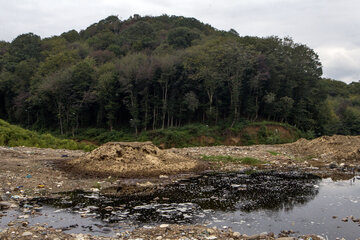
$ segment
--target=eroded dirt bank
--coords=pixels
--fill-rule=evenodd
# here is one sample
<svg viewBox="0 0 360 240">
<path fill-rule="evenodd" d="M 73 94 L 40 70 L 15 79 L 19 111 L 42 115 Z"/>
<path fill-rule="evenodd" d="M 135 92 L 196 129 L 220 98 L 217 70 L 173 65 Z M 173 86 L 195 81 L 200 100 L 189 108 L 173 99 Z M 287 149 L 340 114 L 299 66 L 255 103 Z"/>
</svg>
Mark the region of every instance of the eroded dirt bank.
<svg viewBox="0 0 360 240">
<path fill-rule="evenodd" d="M 335 136 L 331 137 L 324 137 L 309 141 L 302 139 L 295 143 L 282 145 L 232 146 L 202 147 L 196 148 L 170 149 L 162 152 L 152 145 L 144 144 L 119 149 L 113 144 L 108 144 L 104 151 L 93 152 L 87 155 L 80 151 L 29 148 L 23 147 L 9 148 L 0 146 L 0 192 L 1 200 L 0 209 L 17 208 L 21 201 L 36 196 L 50 196 L 54 193 L 79 189 L 90 191 L 98 191 L 121 194 L 140 194 L 162 185 L 196 174 L 205 167 L 209 170 L 227 170 L 231 171 L 245 169 L 271 169 L 284 170 L 299 169 L 322 176 L 330 176 L 341 178 L 349 177 L 359 170 L 360 160 L 360 137 Z M 126 239 L 268 239 L 277 239 L 272 235 L 248 237 L 237 233 L 217 229 L 208 231 L 205 226 L 186 226 L 171 225 L 156 229 L 148 229 L 142 228 L 124 235 L 119 235 L 115 238 Z M 32 239 L 36 235 L 40 239 L 106 239 L 101 237 L 78 235 L 69 235 L 58 230 L 45 227 L 28 227 L 25 221 L 21 220 L 17 225 L 11 226 L 0 234 L 0 239 Z M 223 163 L 213 162 L 207 166 L 193 159 L 200 159 L 205 155 L 243 157 L 254 157 L 266 163 L 258 166 L 249 166 L 230 163 Z M 118 174 L 126 163 L 129 174 Z M 69 167 L 69 161 L 77 167 L 76 171 Z M 115 163 L 121 166 L 114 172 L 113 167 Z M 143 173 L 153 169 L 153 174 L 145 174 Z M 88 171 L 81 172 L 82 167 Z M 134 157 L 133 162 L 128 160 Z M 132 149 L 137 149 L 136 154 Z M 171 163 L 171 158 L 176 160 Z M 181 174 L 185 170 L 187 174 Z M 137 164 L 139 171 L 137 175 Z M 177 165 L 178 160 L 181 164 Z"/>
</svg>

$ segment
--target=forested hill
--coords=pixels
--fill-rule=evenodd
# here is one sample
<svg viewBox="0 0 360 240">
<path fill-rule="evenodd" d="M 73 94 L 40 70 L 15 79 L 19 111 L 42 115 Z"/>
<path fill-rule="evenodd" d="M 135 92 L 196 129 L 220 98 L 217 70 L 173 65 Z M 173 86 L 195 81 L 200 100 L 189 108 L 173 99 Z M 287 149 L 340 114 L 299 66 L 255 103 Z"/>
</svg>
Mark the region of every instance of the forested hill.
<svg viewBox="0 0 360 240">
<path fill-rule="evenodd" d="M 343 131 L 346 114 L 352 114 L 359 117 L 359 96 L 349 92 L 339 99 L 339 93 L 329 101 L 332 81 L 321 79 L 322 71 L 321 64 L 316 53 L 305 45 L 296 43 L 291 39 L 246 37 L 242 37 L 235 31 L 220 31 L 195 19 L 175 16 L 143 17 L 135 15 L 129 19 L 122 21 L 116 16 L 111 16 L 79 32 L 72 30 L 58 36 L 42 39 L 33 33 L 21 34 L 11 42 L 0 42 L 0 118 L 29 127 L 51 129 L 59 128 L 62 133 L 76 132 L 78 128 L 96 127 L 117 128 L 130 127 L 136 132 L 144 130 L 179 126 L 190 123 L 223 124 L 234 125 L 243 120 L 266 120 L 287 122 L 304 130 L 313 130 L 317 133 L 325 133 Z M 339 102 L 351 96 L 356 96 L 343 106 Z M 336 128 L 329 127 L 334 120 L 337 116 Z M 359 85 L 354 83 L 354 89 Z"/>
</svg>

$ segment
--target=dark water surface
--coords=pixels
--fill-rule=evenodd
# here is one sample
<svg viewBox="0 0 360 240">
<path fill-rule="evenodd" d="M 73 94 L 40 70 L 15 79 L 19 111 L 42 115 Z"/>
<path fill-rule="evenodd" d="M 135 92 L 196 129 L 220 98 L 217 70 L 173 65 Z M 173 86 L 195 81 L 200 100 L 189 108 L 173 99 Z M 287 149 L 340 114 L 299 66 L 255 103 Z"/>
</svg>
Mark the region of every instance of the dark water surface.
<svg viewBox="0 0 360 240">
<path fill-rule="evenodd" d="M 295 172 L 285 173 L 267 172 L 248 175 L 241 173 L 219 173 L 207 174 L 170 185 L 150 195 L 144 196 L 107 197 L 94 193 L 77 192 L 67 193 L 60 199 L 38 199 L 34 202 L 27 203 L 24 209 L 31 208 L 36 204 L 42 204 L 41 216 L 35 216 L 28 219 L 31 224 L 38 223 L 46 223 L 50 226 L 67 229 L 68 232 L 92 233 L 102 235 L 113 235 L 119 231 L 131 230 L 135 227 L 142 226 L 149 227 L 163 223 L 171 223 L 192 224 L 197 223 L 220 227 L 230 227 L 235 231 L 249 235 L 264 232 L 273 232 L 277 234 L 283 230 L 291 230 L 296 232 L 294 236 L 307 233 L 319 234 L 330 239 L 341 237 L 348 239 L 355 239 L 360 236 L 360 226 L 352 221 L 344 222 L 340 219 L 351 215 L 360 219 L 360 183 L 356 177 L 350 180 L 333 182 L 329 179 L 320 179 L 312 175 Z M 10 220 L 25 213 L 12 211 L 0 220 L 0 228 L 4 228 Z"/>
</svg>

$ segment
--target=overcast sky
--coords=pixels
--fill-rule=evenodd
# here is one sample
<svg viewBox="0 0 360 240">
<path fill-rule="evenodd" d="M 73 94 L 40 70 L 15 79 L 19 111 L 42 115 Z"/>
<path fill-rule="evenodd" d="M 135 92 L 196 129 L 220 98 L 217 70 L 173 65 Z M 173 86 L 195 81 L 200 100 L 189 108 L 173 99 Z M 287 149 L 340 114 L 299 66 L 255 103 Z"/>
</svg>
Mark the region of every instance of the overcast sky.
<svg viewBox="0 0 360 240">
<path fill-rule="evenodd" d="M 303 43 L 314 49 L 319 55 L 323 65 L 324 77 L 350 82 L 360 80 L 360 0 L 354 0 L 217 0 L 180 0 L 61 0 L 0 0 L 0 40 L 12 41 L 19 34 L 31 32 L 41 36 L 42 38 L 60 34 L 71 29 L 80 30 L 110 15 L 116 15 L 123 20 L 134 14 L 157 16 L 163 14 L 193 17 L 218 29 L 225 30 L 234 29 L 242 36 L 247 35 L 264 37 L 274 35 L 281 37 L 290 36 L 297 42 Z"/>
</svg>

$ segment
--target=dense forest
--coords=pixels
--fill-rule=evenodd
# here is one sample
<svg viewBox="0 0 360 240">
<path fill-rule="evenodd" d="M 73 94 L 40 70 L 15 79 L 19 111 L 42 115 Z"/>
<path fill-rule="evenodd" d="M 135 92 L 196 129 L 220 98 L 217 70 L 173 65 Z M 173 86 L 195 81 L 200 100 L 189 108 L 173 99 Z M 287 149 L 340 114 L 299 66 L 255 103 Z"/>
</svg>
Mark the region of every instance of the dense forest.
<svg viewBox="0 0 360 240">
<path fill-rule="evenodd" d="M 223 124 L 233 126 L 244 120 L 251 121 L 269 120 L 289 123 L 304 131 L 310 130 L 318 134 L 360 134 L 360 82 L 349 84 L 322 78 L 322 67 L 317 54 L 312 49 L 289 38 L 268 37 L 264 38 L 241 36 L 234 30 L 220 31 L 193 18 L 165 15 L 154 17 L 135 15 L 122 22 L 117 16 L 110 16 L 79 32 L 72 30 L 57 36 L 43 39 L 32 33 L 19 35 L 11 43 L 0 40 L 0 118 L 29 128 L 59 130 L 61 134 L 68 133 L 75 135 L 80 128 L 102 128 L 113 129 L 130 128 L 136 133 L 146 130 L 181 126 L 191 123 L 202 123 L 210 125 Z"/>
</svg>

